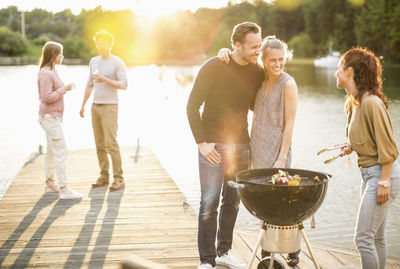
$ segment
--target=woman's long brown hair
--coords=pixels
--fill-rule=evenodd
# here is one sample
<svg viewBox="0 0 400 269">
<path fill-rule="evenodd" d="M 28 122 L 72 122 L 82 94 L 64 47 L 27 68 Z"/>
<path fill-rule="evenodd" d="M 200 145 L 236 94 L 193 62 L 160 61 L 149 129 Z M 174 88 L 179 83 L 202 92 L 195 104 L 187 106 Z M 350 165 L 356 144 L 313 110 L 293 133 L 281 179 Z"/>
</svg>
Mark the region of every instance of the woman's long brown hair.
<svg viewBox="0 0 400 269">
<path fill-rule="evenodd" d="M 354 71 L 354 80 L 357 88 L 358 94 L 354 97 L 354 101 L 357 105 L 361 102 L 361 98 L 364 93 L 368 92 L 377 96 L 382 100 L 387 108 L 389 103 L 386 98 L 382 91 L 382 65 L 380 60 L 373 52 L 366 48 L 356 47 L 349 50 L 341 56 L 341 60 L 345 68 L 352 67 Z M 350 96 L 348 96 L 346 104 L 351 102 Z"/>
<path fill-rule="evenodd" d="M 63 46 L 59 43 L 53 41 L 50 41 L 46 42 L 42 49 L 42 54 L 40 58 L 39 63 L 40 69 L 46 66 L 47 66 L 51 69 L 55 68 L 54 67 L 54 61 L 58 55 L 62 52 Z"/>
</svg>

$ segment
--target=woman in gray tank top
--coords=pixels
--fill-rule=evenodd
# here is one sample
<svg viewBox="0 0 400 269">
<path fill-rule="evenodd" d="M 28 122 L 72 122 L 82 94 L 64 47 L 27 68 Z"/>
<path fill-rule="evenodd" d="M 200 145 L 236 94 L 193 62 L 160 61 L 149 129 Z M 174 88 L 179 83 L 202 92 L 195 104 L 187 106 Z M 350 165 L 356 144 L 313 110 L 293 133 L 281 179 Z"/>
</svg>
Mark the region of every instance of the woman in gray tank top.
<svg viewBox="0 0 400 269">
<path fill-rule="evenodd" d="M 266 77 L 264 82 L 258 92 L 255 103 L 254 112 L 251 135 L 251 147 L 252 163 L 254 168 L 260 168 L 273 167 L 286 168 L 290 167 L 291 161 L 291 143 L 295 118 L 298 96 L 298 90 L 294 79 L 284 71 L 285 62 L 288 55 L 287 45 L 282 41 L 275 38 L 275 36 L 269 36 L 264 39 L 261 49 L 261 57 Z"/>
</svg>

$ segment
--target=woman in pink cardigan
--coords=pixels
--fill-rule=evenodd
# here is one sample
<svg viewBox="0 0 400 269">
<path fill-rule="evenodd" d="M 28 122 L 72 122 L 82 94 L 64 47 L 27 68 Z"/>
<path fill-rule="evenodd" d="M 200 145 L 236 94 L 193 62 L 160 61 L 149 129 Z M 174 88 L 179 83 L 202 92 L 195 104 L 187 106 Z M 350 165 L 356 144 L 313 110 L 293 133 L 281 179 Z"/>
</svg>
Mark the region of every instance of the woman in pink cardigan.
<svg viewBox="0 0 400 269">
<path fill-rule="evenodd" d="M 45 160 L 45 169 L 46 183 L 45 192 L 59 192 L 59 199 L 72 199 L 81 198 L 83 195 L 75 191 L 68 189 L 67 184 L 66 164 L 67 156 L 67 150 L 62 127 L 62 120 L 64 108 L 64 94 L 75 86 L 72 84 L 65 85 L 58 75 L 54 65 L 61 64 L 63 58 L 62 49 L 62 45 L 58 43 L 49 41 L 43 47 L 39 65 L 40 69 L 37 80 L 39 92 L 40 105 L 39 110 L 39 123 L 46 133 L 47 147 L 47 152 Z M 54 184 L 55 172 L 57 175 L 58 187 Z"/>
</svg>

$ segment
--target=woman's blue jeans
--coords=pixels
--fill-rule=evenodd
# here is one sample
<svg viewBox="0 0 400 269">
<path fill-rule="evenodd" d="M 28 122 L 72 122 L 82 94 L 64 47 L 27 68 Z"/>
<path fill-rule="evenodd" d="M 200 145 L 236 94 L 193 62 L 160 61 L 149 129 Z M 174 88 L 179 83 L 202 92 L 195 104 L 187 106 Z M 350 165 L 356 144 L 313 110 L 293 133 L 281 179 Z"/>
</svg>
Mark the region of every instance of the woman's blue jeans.
<svg viewBox="0 0 400 269">
<path fill-rule="evenodd" d="M 358 215 L 355 237 L 355 242 L 361 257 L 362 267 L 364 269 L 384 269 L 385 267 L 387 256 L 387 248 L 385 234 L 385 227 L 386 219 L 389 207 L 400 191 L 400 165 L 397 159 L 392 166 L 390 177 L 391 181 L 390 192 L 390 196 L 388 201 L 380 205 L 377 203 L 376 192 L 381 172 L 381 165 L 376 165 L 360 169 L 362 177 L 361 192 L 362 195 Z"/>
<path fill-rule="evenodd" d="M 217 254 L 222 255 L 231 249 L 232 243 L 233 231 L 237 216 L 240 200 L 236 189 L 229 186 L 227 182 L 233 179 L 236 172 L 240 170 L 248 169 L 250 158 L 250 148 L 248 144 L 222 144 L 216 143 L 215 148 L 222 157 L 222 161 L 219 165 L 208 162 L 199 151 L 199 168 L 201 192 L 201 197 L 198 224 L 198 246 L 201 263 L 208 263 L 215 266 L 215 259 Z M 222 190 L 222 197 L 220 211 L 218 217 L 218 208 L 220 200 Z M 216 245 L 216 237 L 217 239 L 217 248 Z"/>
</svg>

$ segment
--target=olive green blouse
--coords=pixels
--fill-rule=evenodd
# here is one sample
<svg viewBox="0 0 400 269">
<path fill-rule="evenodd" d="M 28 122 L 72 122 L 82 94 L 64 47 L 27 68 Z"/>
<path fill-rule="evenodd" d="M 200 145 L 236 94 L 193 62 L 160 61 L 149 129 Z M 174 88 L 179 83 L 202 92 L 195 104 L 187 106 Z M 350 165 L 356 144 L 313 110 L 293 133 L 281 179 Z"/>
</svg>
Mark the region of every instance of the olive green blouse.
<svg viewBox="0 0 400 269">
<path fill-rule="evenodd" d="M 378 164 L 392 163 L 398 158 L 398 151 L 390 118 L 387 110 L 382 100 L 378 96 L 367 93 L 361 97 L 361 101 L 359 106 L 352 104 L 348 114 L 348 121 L 346 131 L 351 147 L 358 155 L 358 165 L 361 167 L 367 167 Z"/>
</svg>

